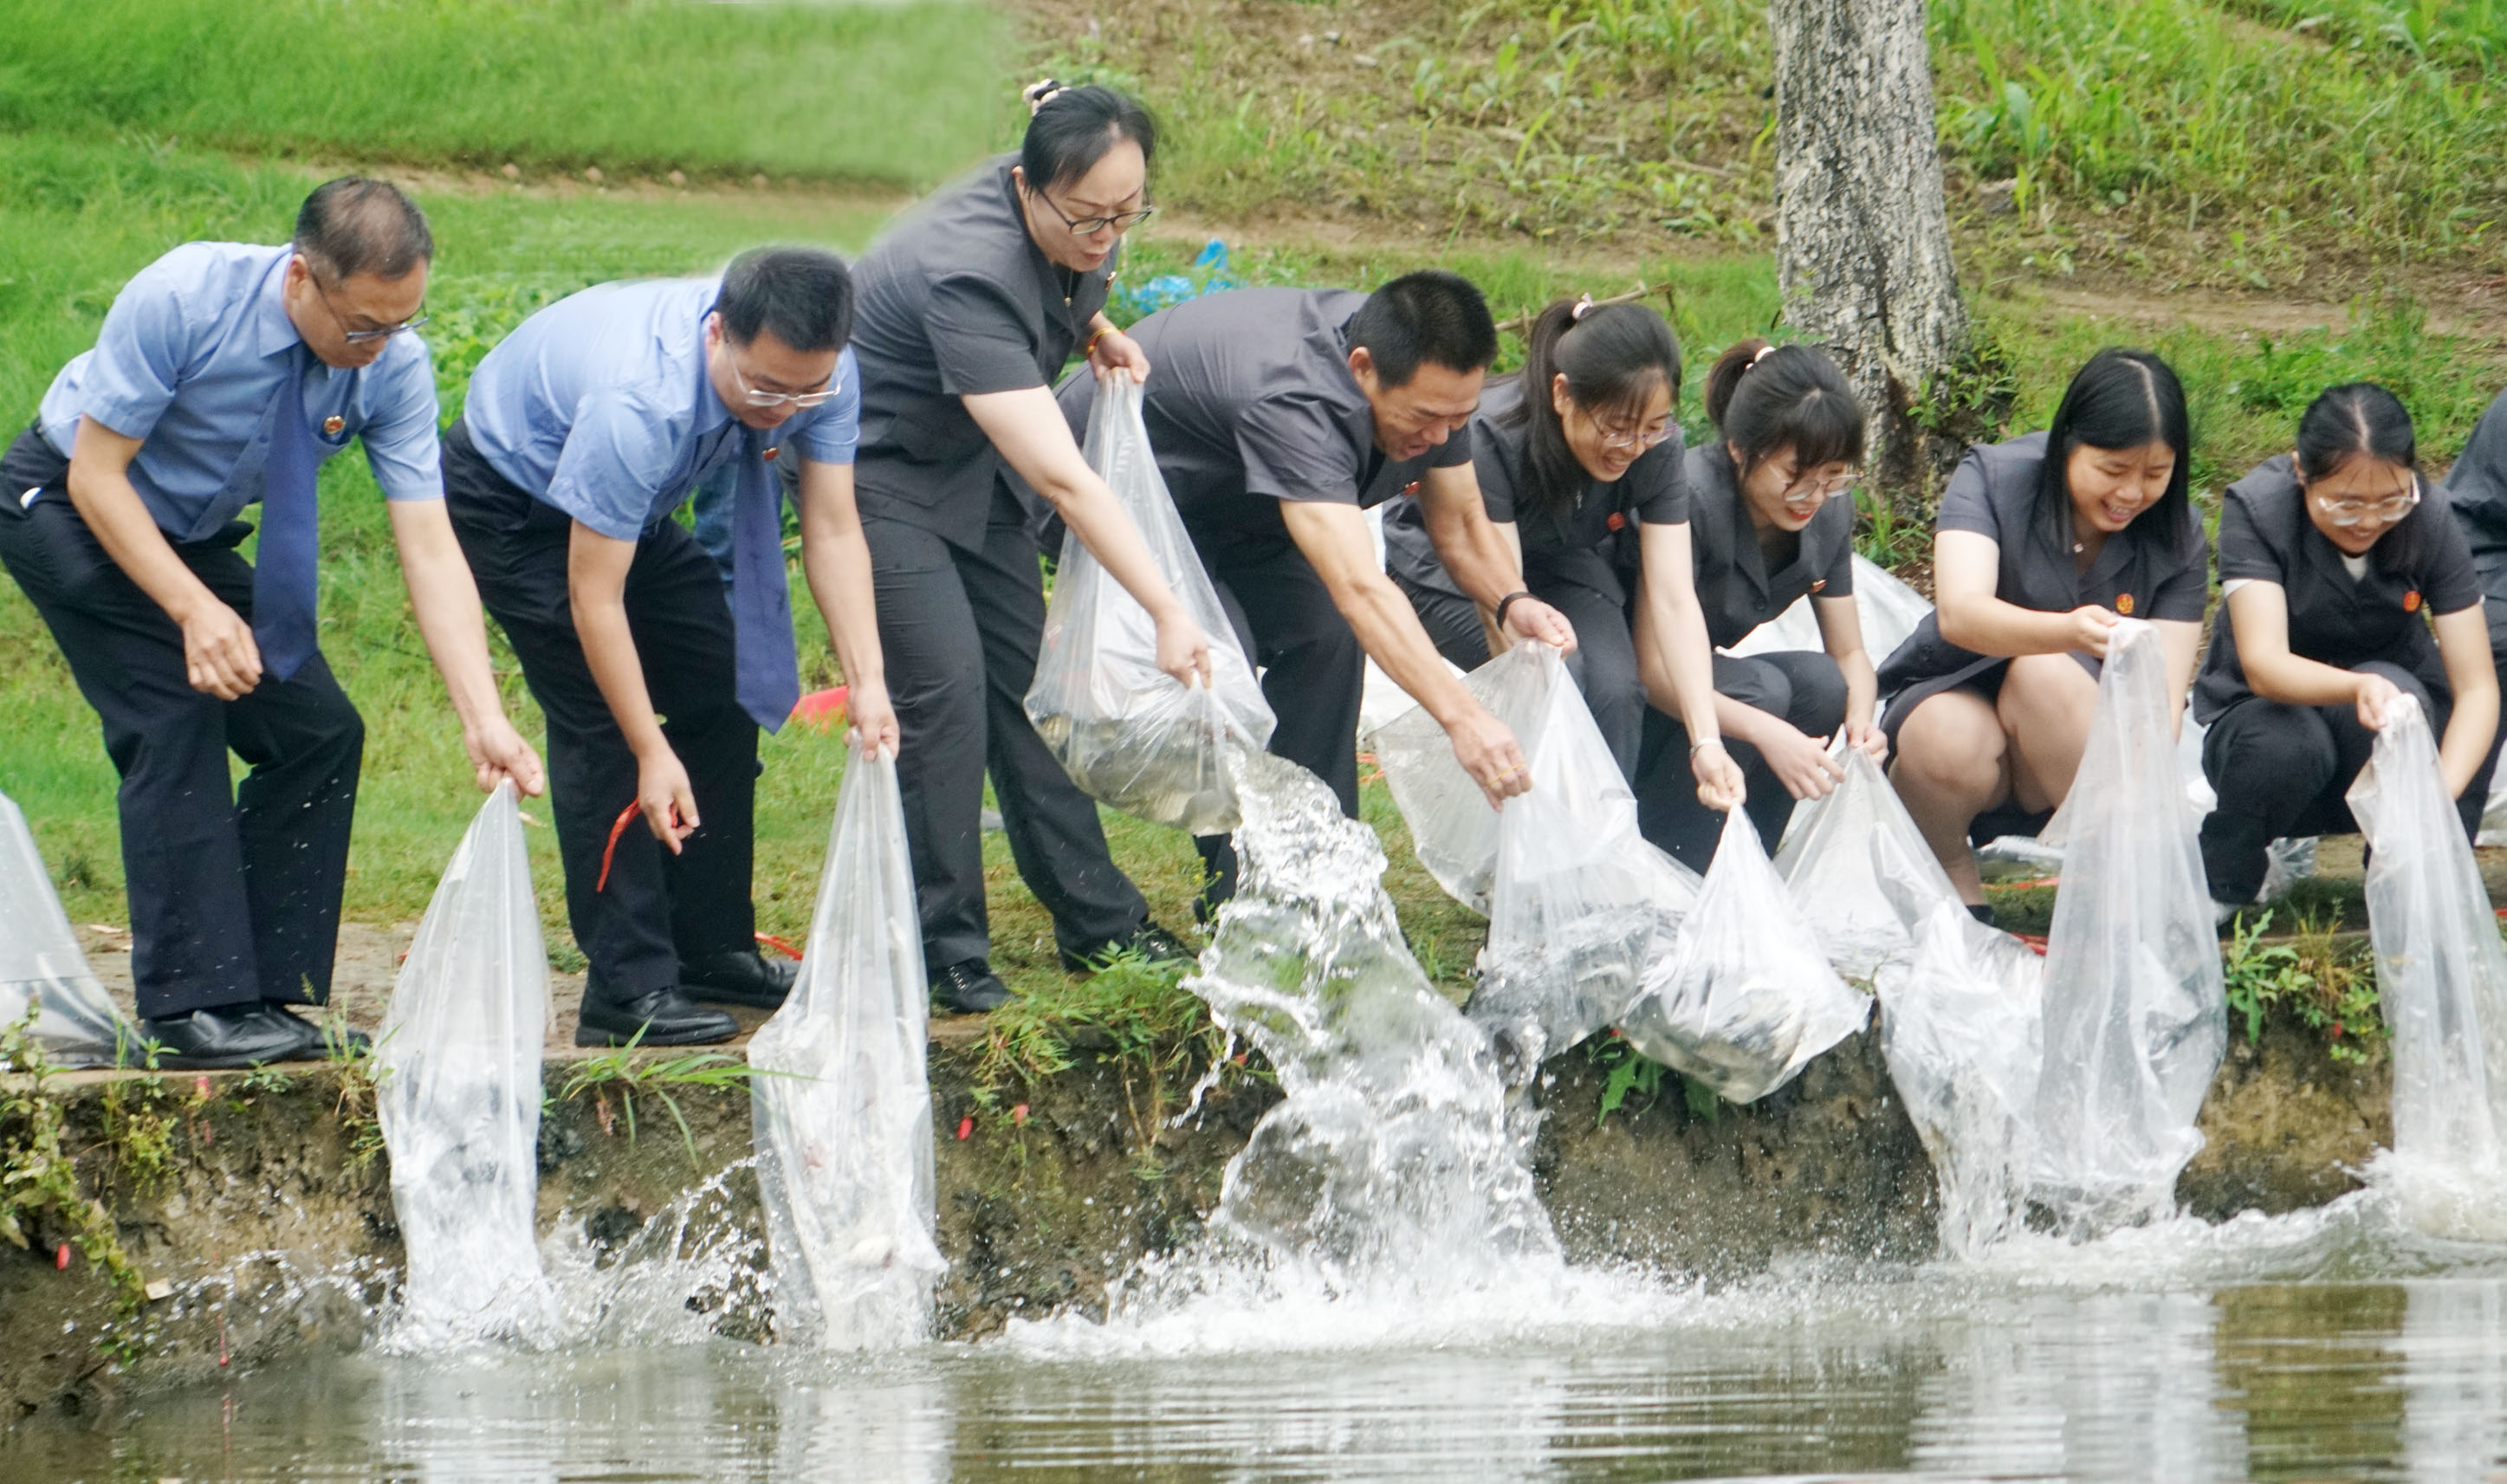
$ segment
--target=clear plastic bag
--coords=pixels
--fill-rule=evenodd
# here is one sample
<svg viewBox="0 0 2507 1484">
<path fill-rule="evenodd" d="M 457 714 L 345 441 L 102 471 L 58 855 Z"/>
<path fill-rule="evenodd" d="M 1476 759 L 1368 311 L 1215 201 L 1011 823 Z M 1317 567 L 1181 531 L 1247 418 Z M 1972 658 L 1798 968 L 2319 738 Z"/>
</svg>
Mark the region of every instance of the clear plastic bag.
<svg viewBox="0 0 2507 1484">
<path fill-rule="evenodd" d="M 1939 1192 L 1939 1235 L 1945 1254 L 1970 1259 L 2021 1225 L 2034 1157 L 2034 1109 L 2042 1061 L 2044 961 L 2020 940 L 1976 922 L 1954 895 L 1934 905 L 1918 923 L 1910 957 L 1885 964 L 1876 976 L 1882 1048 L 1891 1076 L 1931 1160 Z"/>
<path fill-rule="evenodd" d="M 1773 868 L 1744 810 L 1728 813 L 1715 858 L 1672 955 L 1652 964 L 1619 1029 L 1638 1052 L 1704 1084 L 1731 1103 L 1751 1103 L 1789 1082 L 1814 1057 L 1865 1026 L 1871 1000 L 1846 985 L 1829 964 L 1809 924 Z"/>
<path fill-rule="evenodd" d="M 1869 980 L 1883 963 L 1904 960 L 1913 950 L 1915 932 L 1938 905 L 1959 903 L 1955 888 L 1875 761 L 1867 752 L 1840 745 L 1833 750 L 1846 776 L 1827 797 L 1800 808 L 1773 863 L 1820 939 L 1832 964 L 1847 977 Z"/>
<path fill-rule="evenodd" d="M 928 1334 L 932 1285 L 948 1264 L 936 1246 L 932 1106 L 927 1080 L 926 995 L 920 926 L 894 760 L 864 756 L 854 747 L 840 787 L 828 852 L 799 976 L 785 1003 L 753 1038 L 748 1051 L 757 1174 L 769 1239 L 778 1332 L 783 1339 L 834 1349 L 880 1350 L 917 1343 Z"/>
<path fill-rule="evenodd" d="M 1025 710 L 1047 744 L 1083 792 L 1128 813 L 1199 835 L 1227 833 L 1241 817 L 1223 757 L 1230 745 L 1258 751 L 1267 742 L 1276 721 L 1177 512 L 1154 459 L 1143 416 L 1141 388 L 1126 372 L 1102 381 L 1094 399 L 1086 447 L 1088 461 L 1114 493 L 1169 584 L 1210 640 L 1211 685 L 1181 685 L 1158 669 L 1156 626 L 1144 608 L 1107 572 L 1074 533 L 1066 536 Z"/>
<path fill-rule="evenodd" d="M 0 1027 L 14 1027 L 35 1009 L 32 1036 L 48 1063 L 64 1068 L 114 1066 L 119 1055 L 136 1059 L 136 1030 L 124 1018 L 87 963 L 21 812 L 5 794 L 0 794 Z"/>
<path fill-rule="evenodd" d="M 2443 778 L 2436 742 L 2418 702 L 2407 695 L 2390 702 L 2370 760 L 2345 796 L 2373 850 L 2366 885 L 2380 1003 L 2392 1039 L 2394 1149 L 2379 1170 L 2402 1199 L 2408 1221 L 2436 1235 L 2493 1241 L 2507 1236 L 2507 955 L 2483 879 Z"/>
<path fill-rule="evenodd" d="M 2045 1057 L 2036 1108 L 2038 1161 L 2034 1195 L 2076 1234 L 2172 1211 L 2174 1179 L 2203 1142 L 2195 1122 L 2226 1047 L 2223 967 L 2190 805 L 2177 765 L 2164 654 L 2156 631 L 2145 621 L 2123 620 L 2113 632 L 2082 762 L 2061 814 L 2066 867 L 2055 902 L 2047 957 Z"/>
<path fill-rule="evenodd" d="M 403 961 L 374 1053 L 378 1116 L 388 1153 L 394 1212 L 406 1248 L 407 1276 L 394 1344 L 399 1348 L 437 1348 L 485 1338 L 540 1338 L 555 1314 L 534 1240 L 542 1055 L 550 1005 L 547 963 L 515 790 L 506 781 L 485 803 L 451 860 Z"/>
<path fill-rule="evenodd" d="M 1933 606 L 1901 579 L 1858 554 L 1852 558 L 1856 604 L 1867 654 L 1884 659 L 1908 637 Z M 1820 650 L 1824 645 L 1810 598 L 1806 596 L 1728 648 L 1727 653 L 1739 656 L 1797 650 Z"/>
<path fill-rule="evenodd" d="M 1448 895 L 1484 915 L 1489 912 L 1497 866 L 1501 814 L 1463 769 L 1441 725 L 1422 707 L 1415 707 L 1365 737 L 1407 826 L 1419 860 Z M 1463 684 L 1491 714 L 1518 738 L 1537 724 L 1549 683 L 1534 645 L 1524 644 L 1496 657 L 1465 676 Z"/>
<path fill-rule="evenodd" d="M 1465 1011 L 1489 1032 L 1511 1083 L 1525 1083 L 1543 1061 L 1617 1020 L 1635 996 L 1644 965 L 1668 954 L 1702 887 L 1697 875 L 1641 838 L 1634 796 L 1557 651 L 1547 644 L 1524 643 L 1545 688 L 1536 720 L 1519 735 L 1533 786 L 1500 811 L 1487 943 L 1479 959 L 1477 987 Z"/>
</svg>

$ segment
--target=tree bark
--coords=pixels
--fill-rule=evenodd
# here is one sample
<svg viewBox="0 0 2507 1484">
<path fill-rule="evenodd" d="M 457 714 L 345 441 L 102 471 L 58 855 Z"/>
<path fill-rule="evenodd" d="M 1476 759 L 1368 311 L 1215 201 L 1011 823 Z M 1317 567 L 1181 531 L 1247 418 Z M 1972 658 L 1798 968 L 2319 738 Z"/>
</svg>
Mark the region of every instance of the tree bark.
<svg viewBox="0 0 2507 1484">
<path fill-rule="evenodd" d="M 1923 0 L 1770 0 L 1776 80 L 1778 271 L 1787 324 L 1833 350 L 1871 417 L 1871 476 L 1902 518 L 1927 520 L 1939 477 L 1957 461 L 1959 440 L 1940 438 L 1916 418 L 1968 349 L 1968 319 L 1954 272 L 1936 127 Z"/>
</svg>

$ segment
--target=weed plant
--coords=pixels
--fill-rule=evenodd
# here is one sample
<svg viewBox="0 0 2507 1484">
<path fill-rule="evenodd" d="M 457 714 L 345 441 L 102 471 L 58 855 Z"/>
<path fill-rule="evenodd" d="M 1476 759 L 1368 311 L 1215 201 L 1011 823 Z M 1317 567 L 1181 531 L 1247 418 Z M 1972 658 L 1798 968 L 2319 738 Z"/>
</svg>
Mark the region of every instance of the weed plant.
<svg viewBox="0 0 2507 1484">
<path fill-rule="evenodd" d="M 2259 1043 L 2266 1024 L 2276 1013 L 2290 1014 L 2323 1037 L 2331 1057 L 2361 1064 L 2380 1055 L 2388 1035 L 2379 1006 L 2374 955 L 2363 938 L 2342 934 L 2308 915 L 2298 918 L 2294 933 L 2285 940 L 2267 940 L 2276 913 L 2269 908 L 2250 919 L 2241 913 L 2223 951 L 2227 1000 L 2234 1023 L 2240 1025 L 2250 1042 Z"/>
</svg>

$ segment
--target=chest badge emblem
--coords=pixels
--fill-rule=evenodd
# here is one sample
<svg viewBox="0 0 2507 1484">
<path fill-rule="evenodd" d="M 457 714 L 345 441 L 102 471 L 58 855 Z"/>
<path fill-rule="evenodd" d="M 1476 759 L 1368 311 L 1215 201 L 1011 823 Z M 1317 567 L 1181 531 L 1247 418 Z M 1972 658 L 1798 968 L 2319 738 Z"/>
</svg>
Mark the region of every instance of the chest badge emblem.
<svg viewBox="0 0 2507 1484">
<path fill-rule="evenodd" d="M 338 436 L 345 427 L 345 420 L 342 416 L 335 415 L 325 418 L 322 424 L 322 431 L 327 436 Z"/>
<path fill-rule="evenodd" d="M 1607 517 L 1606 525 L 1609 530 L 1615 532 L 1623 530 L 1627 523 L 1623 512 L 1614 511 Z"/>
<path fill-rule="evenodd" d="M 761 458 L 768 463 L 775 461 L 780 453 L 780 446 L 769 446 L 762 451 Z"/>
<path fill-rule="evenodd" d="M 2402 602 L 2403 611 L 2407 613 L 2416 613 L 2421 607 L 2421 596 L 2417 590 L 2411 590 L 2406 593 Z"/>
<path fill-rule="evenodd" d="M 1405 486 L 1401 491 L 1403 497 L 1416 496 L 1421 487 L 1421 482 L 1414 480 Z"/>
<path fill-rule="evenodd" d="M 2134 598 L 2130 593 L 2119 594 L 2115 605 L 2118 614 L 2128 616 L 2134 611 Z"/>
<path fill-rule="evenodd" d="M 1815 595 L 1821 593 L 1827 585 L 1825 578 L 1814 581 L 1809 588 L 1809 593 Z"/>
</svg>

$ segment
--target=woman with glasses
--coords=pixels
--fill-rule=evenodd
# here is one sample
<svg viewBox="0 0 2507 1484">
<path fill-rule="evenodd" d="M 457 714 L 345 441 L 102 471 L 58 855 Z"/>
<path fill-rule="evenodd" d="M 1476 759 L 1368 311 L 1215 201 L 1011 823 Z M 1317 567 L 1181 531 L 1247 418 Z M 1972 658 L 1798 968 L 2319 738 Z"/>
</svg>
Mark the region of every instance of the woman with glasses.
<svg viewBox="0 0 2507 1484">
<path fill-rule="evenodd" d="M 2274 838 L 2348 832 L 2356 828 L 2344 797 L 2397 696 L 2413 696 L 2441 736 L 2440 764 L 2468 836 L 2477 832 L 2490 768 L 2499 701 L 2479 580 L 2464 534 L 2440 501 L 2424 504 L 2411 419 L 2392 393 L 2372 383 L 2349 383 L 2320 394 L 2300 420 L 2295 451 L 2256 467 L 2226 491 L 2218 529 L 2224 608 L 2193 696 L 2196 716 L 2207 724 L 2202 762 L 2219 801 L 2200 828 L 2200 842 L 2210 890 L 2223 920 L 2254 899 L 2266 873 L 2266 847 Z"/>
<path fill-rule="evenodd" d="M 1622 771 L 1634 777 L 1647 705 L 1630 617 L 1635 583 L 1621 554 L 1633 550 L 1635 566 L 1661 579 L 1643 585 L 1644 601 L 1664 605 L 1663 628 L 1688 639 L 1666 649 L 1677 656 L 1703 737 L 1715 736 L 1704 634 L 1689 586 L 1688 501 L 1680 482 L 1681 438 L 1674 415 L 1682 371 L 1670 326 L 1650 308 L 1561 299 L 1534 317 L 1520 374 L 1489 385 L 1470 427 L 1473 467 L 1489 519 L 1520 552 L 1525 591 L 1566 615 L 1578 638 L 1566 663 Z M 1436 555 L 1419 500 L 1394 501 L 1385 520 L 1388 569 L 1446 659 L 1467 670 L 1488 660 L 1491 613 L 1467 597 Z M 1725 805 L 1738 798 L 1738 770 L 1715 751 L 1695 779 Z"/>
<path fill-rule="evenodd" d="M 2108 348 L 2093 356 L 2073 378 L 2047 432 L 1971 449 L 1942 494 L 1934 550 L 1936 609 L 1879 670 L 1897 789 L 1974 914 L 1990 923 L 1970 842 L 2038 832 L 2068 793 L 2084 748 L 2103 656 L 2120 616 L 2154 622 L 2167 656 L 2173 700 L 2180 708 L 2194 669 L 2207 595 L 2207 549 L 2188 491 L 2190 426 L 2181 383 L 2166 363 L 2147 351 Z"/>
<path fill-rule="evenodd" d="M 1688 451 L 1683 465 L 1694 570 L 1692 586 L 1708 642 L 1727 649 L 1808 595 L 1820 627 L 1824 650 L 1712 657 L 1713 705 L 1720 737 L 1745 779 L 1748 815 L 1772 852 L 1798 801 L 1824 797 L 1842 774 L 1826 749 L 1841 726 L 1850 743 L 1882 755 L 1886 743 L 1873 724 L 1876 684 L 1852 594 L 1853 489 L 1865 450 L 1866 416 L 1834 362 L 1819 349 L 1752 339 L 1728 347 L 1709 373 L 1704 403 L 1719 435 Z M 1680 697 L 1675 677 L 1655 656 L 1678 653 L 1678 638 L 1662 644 L 1651 624 L 1640 633 L 1649 690 L 1658 709 L 1649 715 L 1637 793 L 1646 835 L 1701 872 L 1716 853 L 1722 820 L 1690 794 L 1683 755 L 1716 748 L 1665 714 Z"/>
<path fill-rule="evenodd" d="M 1155 146 L 1155 123 L 1136 100 L 1102 87 L 1062 88 L 1048 81 L 1027 90 L 1032 114 L 1021 150 L 989 161 L 921 204 L 870 250 L 854 271 L 860 299 L 852 343 L 864 380 L 855 487 L 873 562 L 879 629 L 902 738 L 898 766 L 934 1002 L 947 1011 L 989 1011 L 1009 996 L 991 969 L 980 818 L 988 771 L 1019 872 L 1052 917 L 1063 962 L 1073 968 L 1126 947 L 1164 959 L 1187 951 L 1149 920 L 1144 898 L 1111 862 L 1094 803 L 1072 782 L 1024 714 L 1045 613 L 1032 516 L 1039 495 L 1157 622 L 1159 667 L 1179 678 L 1209 679 L 1208 641 L 1166 583 L 1115 496 L 1086 464 L 1050 389 L 1074 353 L 1101 375 L 1119 367 L 1147 379 L 1147 358 L 1103 312 L 1124 234 L 1150 214 L 1145 184 Z"/>
</svg>

